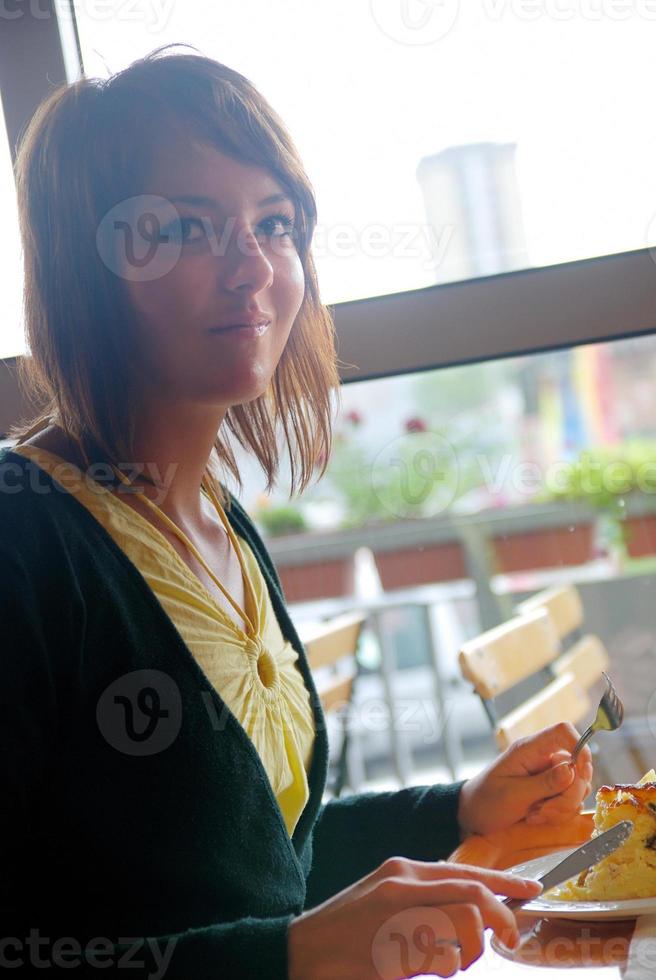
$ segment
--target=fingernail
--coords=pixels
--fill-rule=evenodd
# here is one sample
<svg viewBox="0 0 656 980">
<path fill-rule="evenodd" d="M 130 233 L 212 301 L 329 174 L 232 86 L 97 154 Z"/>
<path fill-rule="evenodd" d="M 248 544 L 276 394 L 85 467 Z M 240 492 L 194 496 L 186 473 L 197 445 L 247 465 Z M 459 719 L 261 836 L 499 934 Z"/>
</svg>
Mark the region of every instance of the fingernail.
<svg viewBox="0 0 656 980">
<path fill-rule="evenodd" d="M 533 879 L 523 879 L 525 883 L 536 895 L 541 893 L 543 889 L 543 885 L 540 882 Z"/>
<path fill-rule="evenodd" d="M 553 778 L 558 784 L 562 784 L 564 785 L 571 782 L 574 774 L 571 763 L 562 763 L 556 767 L 553 773 Z"/>
</svg>

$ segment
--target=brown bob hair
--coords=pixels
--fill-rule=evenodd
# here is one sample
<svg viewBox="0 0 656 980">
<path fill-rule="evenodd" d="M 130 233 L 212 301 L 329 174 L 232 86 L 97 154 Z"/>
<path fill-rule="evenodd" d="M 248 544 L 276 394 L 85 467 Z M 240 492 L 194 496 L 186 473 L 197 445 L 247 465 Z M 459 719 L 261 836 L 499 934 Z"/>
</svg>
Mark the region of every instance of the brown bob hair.
<svg viewBox="0 0 656 980">
<path fill-rule="evenodd" d="M 19 380 L 28 397 L 43 407 L 37 416 L 14 426 L 8 435 L 21 442 L 55 421 L 80 447 L 88 467 L 94 445 L 112 463 L 134 461 L 133 375 L 129 365 L 133 314 L 122 281 L 100 258 L 95 238 L 100 223 L 111 207 L 144 191 L 154 154 L 173 127 L 244 162 L 265 167 L 283 185 L 296 207 L 296 244 L 305 274 L 305 295 L 268 390 L 254 401 L 229 408 L 214 444 L 219 466 L 210 458 L 206 475 L 221 500 L 227 502 L 220 485 L 220 471 L 225 468 L 242 487 L 237 463 L 225 432 L 255 454 L 267 478 L 267 491 L 274 487 L 279 466 L 281 436 L 289 454 L 292 495 L 325 472 L 332 439 L 331 391 L 339 386 L 333 318 L 321 301 L 310 245 L 317 218 L 314 193 L 294 145 L 278 115 L 245 76 L 201 54 L 172 53 L 166 44 L 106 80 L 84 78 L 56 89 L 38 108 L 20 143 L 15 164 L 20 228 L 24 258 L 24 319 L 29 356 L 19 361 Z"/>
</svg>

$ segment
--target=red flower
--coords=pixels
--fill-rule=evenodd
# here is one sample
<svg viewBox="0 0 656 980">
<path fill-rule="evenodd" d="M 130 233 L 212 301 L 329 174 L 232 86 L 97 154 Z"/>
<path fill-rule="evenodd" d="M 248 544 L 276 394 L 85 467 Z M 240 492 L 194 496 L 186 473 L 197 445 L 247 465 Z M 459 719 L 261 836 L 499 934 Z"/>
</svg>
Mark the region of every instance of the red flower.
<svg viewBox="0 0 656 980">
<path fill-rule="evenodd" d="M 353 426 L 356 427 L 362 424 L 363 420 L 361 413 L 356 410 L 351 410 L 345 414 L 345 421 L 346 421 Z"/>
<path fill-rule="evenodd" d="M 427 432 L 428 427 L 425 421 L 418 417 L 412 417 L 405 422 L 405 431 L 408 433 Z"/>
</svg>

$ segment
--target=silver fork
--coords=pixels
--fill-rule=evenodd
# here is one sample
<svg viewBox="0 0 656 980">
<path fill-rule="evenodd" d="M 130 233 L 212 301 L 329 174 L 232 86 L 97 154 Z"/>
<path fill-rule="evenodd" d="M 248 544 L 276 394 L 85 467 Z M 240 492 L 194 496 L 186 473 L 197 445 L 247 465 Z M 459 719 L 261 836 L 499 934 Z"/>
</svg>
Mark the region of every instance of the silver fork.
<svg viewBox="0 0 656 980">
<path fill-rule="evenodd" d="M 607 688 L 600 701 L 594 721 L 586 730 L 577 743 L 571 757 L 571 764 L 574 764 L 582 748 L 596 732 L 604 730 L 611 731 L 618 729 L 622 723 L 624 715 L 624 706 L 607 674 L 602 672 Z"/>
</svg>

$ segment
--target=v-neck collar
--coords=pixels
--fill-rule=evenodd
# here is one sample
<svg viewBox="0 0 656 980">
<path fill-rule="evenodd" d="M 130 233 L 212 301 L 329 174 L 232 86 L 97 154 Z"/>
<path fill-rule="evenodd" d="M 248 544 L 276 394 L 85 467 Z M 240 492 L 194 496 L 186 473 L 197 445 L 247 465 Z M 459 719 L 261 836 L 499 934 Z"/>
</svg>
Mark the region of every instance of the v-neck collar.
<svg viewBox="0 0 656 980">
<path fill-rule="evenodd" d="M 213 608 L 217 609 L 227 628 L 235 632 L 241 641 L 255 640 L 261 630 L 261 625 L 257 600 L 238 540 L 222 510 L 217 512 L 240 566 L 244 590 L 245 610 L 241 608 L 233 597 L 233 601 L 246 626 L 246 630 L 242 629 L 232 615 L 219 604 L 200 578 L 181 557 L 159 528 L 138 511 L 97 481 L 83 472 L 78 466 L 55 453 L 39 446 L 26 445 L 27 453 L 16 452 L 16 454 L 28 459 L 37 465 L 55 479 L 49 469 L 39 464 L 39 458 L 42 453 L 49 461 L 55 460 L 75 468 L 83 481 L 89 480 L 98 488 L 96 492 L 100 495 L 109 495 L 123 513 L 131 520 L 135 520 L 153 534 L 185 577 L 197 589 L 203 592 Z M 199 551 L 185 533 L 177 528 L 179 534 L 193 553 Z M 167 515 L 163 514 L 166 525 L 170 520 Z M 215 502 L 207 495 L 210 503 L 216 508 Z M 82 503 L 90 509 L 83 499 Z"/>
</svg>

